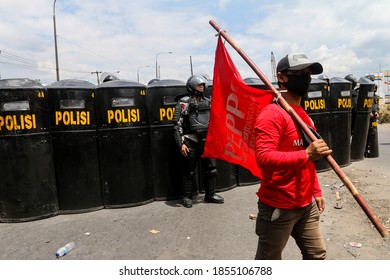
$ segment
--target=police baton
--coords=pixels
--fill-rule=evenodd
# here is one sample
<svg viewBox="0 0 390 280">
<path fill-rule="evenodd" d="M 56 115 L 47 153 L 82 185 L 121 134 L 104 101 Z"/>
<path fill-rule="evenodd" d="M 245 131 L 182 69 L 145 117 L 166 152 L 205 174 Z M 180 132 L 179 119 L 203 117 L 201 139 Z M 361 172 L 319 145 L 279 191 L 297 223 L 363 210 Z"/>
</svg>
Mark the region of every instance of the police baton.
<svg viewBox="0 0 390 280">
<path fill-rule="evenodd" d="M 279 104 L 287 111 L 292 118 L 299 126 L 308 137 L 313 141 L 318 139 L 314 134 L 308 127 L 294 110 L 281 95 L 281 94 L 272 84 L 260 70 L 244 52 L 227 34 L 226 31 L 220 28 L 215 21 L 211 20 L 209 22 L 212 27 L 218 32 L 219 36 L 222 36 L 238 53 L 258 76 L 264 83 L 274 94 L 277 99 Z M 373 224 L 382 237 L 385 237 L 389 235 L 388 231 L 381 223 L 377 217 L 370 208 L 362 196 L 357 190 L 349 179 L 336 162 L 330 154 L 324 157 L 335 172 L 353 196 L 359 205 Z"/>
</svg>

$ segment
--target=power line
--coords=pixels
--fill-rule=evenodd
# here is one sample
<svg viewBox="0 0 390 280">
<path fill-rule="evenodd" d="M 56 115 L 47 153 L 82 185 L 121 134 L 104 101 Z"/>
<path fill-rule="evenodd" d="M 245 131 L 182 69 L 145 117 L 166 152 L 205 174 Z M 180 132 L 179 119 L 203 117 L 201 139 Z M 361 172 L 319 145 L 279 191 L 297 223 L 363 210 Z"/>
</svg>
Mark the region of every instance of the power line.
<svg viewBox="0 0 390 280">
<path fill-rule="evenodd" d="M 22 57 L 5 51 L 0 51 L 0 53 L 3 57 L 8 58 L 8 59 L 18 61 L 27 64 L 31 64 L 35 65 L 36 63 L 35 61 L 25 58 Z"/>
<path fill-rule="evenodd" d="M 11 65 L 15 66 L 15 67 L 27 69 L 32 70 L 38 70 L 42 71 L 42 67 L 43 68 L 51 70 L 55 70 L 55 67 L 52 66 L 47 64 L 37 62 L 33 60 L 25 58 L 21 56 L 8 52 L 9 51 L 0 50 L 0 58 L 3 57 L 11 61 L 18 62 L 18 63 L 7 62 L 5 61 L 0 61 L 0 63 Z M 90 72 L 84 71 L 79 71 L 67 69 L 60 69 L 63 71 L 71 73 L 84 74 L 86 74 Z"/>
<path fill-rule="evenodd" d="M 0 63 L 3 64 L 5 64 L 13 66 L 20 68 L 31 70 L 38 70 L 40 69 L 36 66 L 25 65 L 17 63 L 2 61 L 0 59 Z"/>
<path fill-rule="evenodd" d="M 51 70 L 55 69 L 49 65 L 41 63 L 39 63 L 33 60 L 25 58 L 21 56 L 8 52 L 9 51 L 0 50 L 0 57 L 3 57 L 8 60 L 17 62 L 19 63 L 4 62 L 3 60 L 2 63 L 11 64 L 21 68 L 33 69 L 46 68 Z"/>
</svg>

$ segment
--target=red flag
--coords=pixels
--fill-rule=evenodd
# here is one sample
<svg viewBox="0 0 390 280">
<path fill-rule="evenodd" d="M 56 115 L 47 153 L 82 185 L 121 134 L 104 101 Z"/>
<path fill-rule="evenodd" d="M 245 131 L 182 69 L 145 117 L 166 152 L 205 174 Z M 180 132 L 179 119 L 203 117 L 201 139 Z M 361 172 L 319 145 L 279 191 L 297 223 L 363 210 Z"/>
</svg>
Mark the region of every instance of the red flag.
<svg viewBox="0 0 390 280">
<path fill-rule="evenodd" d="M 264 107 L 272 101 L 274 95 L 270 91 L 253 88 L 245 83 L 231 59 L 222 41 L 221 37 L 219 37 L 215 56 L 212 97 L 210 119 L 203 157 L 214 158 L 237 164 L 251 171 L 253 175 L 260 177 L 260 171 L 256 163 L 255 150 L 255 142 L 254 127 L 258 113 Z"/>
</svg>

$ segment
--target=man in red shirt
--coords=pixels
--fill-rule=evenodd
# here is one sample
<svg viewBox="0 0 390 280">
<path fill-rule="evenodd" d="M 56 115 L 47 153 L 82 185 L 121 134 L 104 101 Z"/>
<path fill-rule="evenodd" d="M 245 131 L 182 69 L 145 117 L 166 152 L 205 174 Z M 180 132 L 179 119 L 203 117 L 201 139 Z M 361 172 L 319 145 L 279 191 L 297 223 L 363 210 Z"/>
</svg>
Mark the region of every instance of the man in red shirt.
<svg viewBox="0 0 390 280">
<path fill-rule="evenodd" d="M 257 119 L 255 128 L 256 138 L 256 155 L 257 163 L 261 170 L 261 185 L 257 193 L 259 200 L 258 204 L 259 210 L 256 225 L 256 233 L 259 237 L 258 247 L 255 259 L 277 260 L 282 258 L 282 252 L 290 236 L 294 238 L 301 251 L 303 259 L 326 259 L 326 248 L 320 231 L 319 218 L 325 207 L 324 199 L 319 185 L 314 162 L 332 152 L 322 139 L 314 141 L 307 146 L 298 126 L 291 117 L 276 101 L 264 108 Z M 289 54 L 280 60 L 277 66 L 277 74 L 280 91 L 283 97 L 307 125 L 314 129 L 314 123 L 300 105 L 301 99 L 308 91 L 311 80 L 311 74 L 320 74 L 324 70 L 319 62 L 312 62 L 303 54 Z"/>
</svg>

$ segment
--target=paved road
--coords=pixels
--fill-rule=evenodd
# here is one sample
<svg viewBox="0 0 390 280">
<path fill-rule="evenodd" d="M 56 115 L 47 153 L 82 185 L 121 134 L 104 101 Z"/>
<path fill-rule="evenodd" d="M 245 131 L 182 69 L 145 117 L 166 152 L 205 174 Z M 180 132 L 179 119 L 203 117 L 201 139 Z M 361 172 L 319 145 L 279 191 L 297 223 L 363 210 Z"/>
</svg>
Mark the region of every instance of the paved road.
<svg viewBox="0 0 390 280">
<path fill-rule="evenodd" d="M 76 259 L 101 260 L 105 259 L 120 260 L 126 259 L 139 260 L 179 259 L 204 260 L 244 260 L 253 259 L 257 243 L 257 237 L 254 232 L 255 221 L 248 218 L 250 214 L 256 214 L 256 191 L 259 185 L 253 185 L 242 187 L 238 187 L 222 193 L 226 202 L 222 205 L 206 204 L 202 202 L 203 195 L 199 195 L 198 201 L 192 209 L 183 208 L 178 201 L 159 201 L 136 207 L 117 209 L 105 209 L 81 214 L 61 215 L 41 220 L 22 223 L 0 223 L 0 260 L 48 260 L 55 259 L 55 251 L 67 242 L 72 241 L 76 243 L 75 249 L 61 259 Z M 380 139 L 380 157 L 375 159 L 367 159 L 351 164 L 349 168 L 376 169 L 390 177 L 389 161 L 390 157 L 390 127 L 380 127 L 379 131 Z M 299 253 L 293 244 L 289 243 L 284 257 L 288 259 L 300 259 Z M 321 174 L 320 181 L 322 185 L 326 184 L 326 177 Z M 346 257 L 345 256 L 329 256 L 334 259 Z M 378 251 L 378 259 L 383 257 Z M 155 229 L 158 233 L 149 233 Z"/>
</svg>

